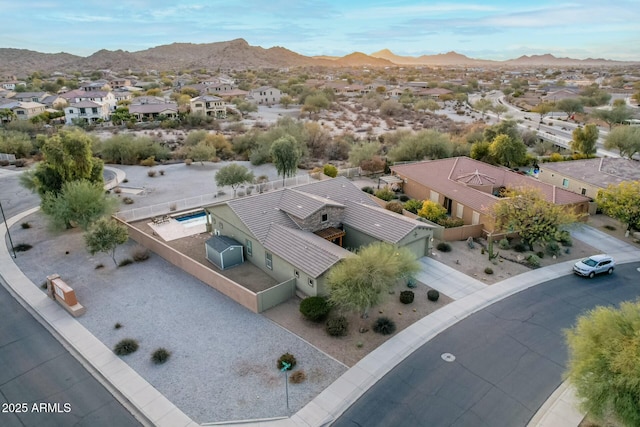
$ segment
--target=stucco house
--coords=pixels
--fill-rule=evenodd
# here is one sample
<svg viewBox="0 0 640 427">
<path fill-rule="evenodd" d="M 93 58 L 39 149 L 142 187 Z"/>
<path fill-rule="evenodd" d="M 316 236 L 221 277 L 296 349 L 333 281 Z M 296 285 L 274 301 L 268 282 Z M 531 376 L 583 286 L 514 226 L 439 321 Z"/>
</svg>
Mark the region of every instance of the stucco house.
<svg viewBox="0 0 640 427">
<path fill-rule="evenodd" d="M 65 124 L 73 124 L 74 120 L 82 120 L 89 123 L 93 123 L 103 121 L 108 121 L 110 118 L 110 105 L 104 102 L 100 102 L 86 100 L 75 102 L 64 108 L 65 116 Z"/>
<path fill-rule="evenodd" d="M 391 212 L 378 206 L 369 196 L 343 176 L 303 185 L 240 198 L 206 208 L 209 215 L 213 233 L 233 238 L 244 246 L 244 258 L 281 283 L 295 277 L 297 291 L 309 296 L 326 294 L 326 276 L 331 267 L 346 257 L 354 256 L 352 251 L 373 242 L 384 241 L 408 248 L 418 257 L 426 256 L 430 250 L 434 226 Z"/>
<path fill-rule="evenodd" d="M 164 102 L 162 103 L 147 103 L 141 104 L 133 103 L 129 105 L 129 113 L 136 117 L 138 121 L 156 120 L 160 116 L 170 117 L 174 118 L 178 116 L 178 105 L 173 102 Z"/>
<path fill-rule="evenodd" d="M 254 89 L 249 92 L 248 99 L 257 104 L 262 105 L 269 105 L 278 104 L 282 96 L 282 92 L 278 89 L 273 87 L 263 86 L 258 88 Z"/>
<path fill-rule="evenodd" d="M 403 181 L 402 188 L 407 195 L 417 200 L 431 200 L 444 206 L 451 217 L 460 218 L 468 225 L 482 224 L 485 233 L 495 232 L 495 226 L 491 211 L 492 206 L 500 200 L 500 191 L 505 188 L 533 187 L 540 191 L 547 201 L 564 206 L 579 214 L 586 214 L 589 209 L 589 198 L 572 192 L 560 187 L 542 182 L 532 177 L 522 175 L 507 168 L 494 166 L 466 157 L 457 157 L 392 166 L 391 172 Z"/>
<path fill-rule="evenodd" d="M 190 100 L 190 108 L 192 113 L 199 113 L 208 116 L 212 116 L 218 118 L 226 118 L 227 106 L 226 102 L 221 98 L 217 96 L 207 95 L 199 96 Z"/>
<path fill-rule="evenodd" d="M 7 108 L 13 111 L 17 119 L 22 120 L 27 120 L 44 113 L 46 109 L 46 105 L 36 102 L 27 101 L 25 102 L 15 101 L 2 107 Z"/>
<path fill-rule="evenodd" d="M 603 157 L 604 158 L 596 158 L 562 162 L 552 162 L 542 164 L 538 176 L 541 182 L 557 186 L 592 199 L 596 198 L 599 190 L 604 189 L 611 184 L 615 185 L 625 181 L 640 181 L 640 162 L 631 159 Z"/>
</svg>

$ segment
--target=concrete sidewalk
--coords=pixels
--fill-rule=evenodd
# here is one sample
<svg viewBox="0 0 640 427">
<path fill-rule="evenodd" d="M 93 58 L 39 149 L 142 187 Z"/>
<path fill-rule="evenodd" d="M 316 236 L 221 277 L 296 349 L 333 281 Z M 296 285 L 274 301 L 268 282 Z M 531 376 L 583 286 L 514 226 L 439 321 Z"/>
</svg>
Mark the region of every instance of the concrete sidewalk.
<svg viewBox="0 0 640 427">
<path fill-rule="evenodd" d="M 480 281 L 456 270 L 432 258 L 426 257 L 419 258 L 421 269 L 415 276 L 418 281 L 450 297 L 455 300 L 457 300 L 484 289 L 488 286 Z"/>
<path fill-rule="evenodd" d="M 531 271 L 489 286 L 458 272 L 454 273 L 436 261 L 427 259 L 425 265 L 430 270 L 425 282 L 431 287 L 444 281 L 456 282 L 458 286 L 458 299 L 424 318 L 402 331 L 361 360 L 304 407 L 290 418 L 233 422 L 237 426 L 327 426 L 364 394 L 364 392 L 415 350 L 458 321 L 503 299 L 535 285 L 570 273 L 574 260 Z M 116 397 L 131 408 L 134 414 L 146 425 L 169 426 L 198 426 L 194 422 L 132 369 L 38 288 L 18 269 L 5 245 L 0 245 L 0 273 L 18 300 L 32 309 L 37 319 L 50 328 L 56 336 L 70 346 L 73 353 L 101 379 Z M 582 418 L 575 408 L 575 399 L 570 389 L 565 387 L 554 393 L 532 420 L 535 427 L 576 427 Z M 589 226 L 581 235 L 591 245 L 612 255 L 618 263 L 637 262 L 640 258 L 640 250 L 629 244 L 601 235 Z M 32 209 L 8 220 L 9 227 L 37 209 Z M 446 293 L 451 291 L 448 284 Z"/>
</svg>

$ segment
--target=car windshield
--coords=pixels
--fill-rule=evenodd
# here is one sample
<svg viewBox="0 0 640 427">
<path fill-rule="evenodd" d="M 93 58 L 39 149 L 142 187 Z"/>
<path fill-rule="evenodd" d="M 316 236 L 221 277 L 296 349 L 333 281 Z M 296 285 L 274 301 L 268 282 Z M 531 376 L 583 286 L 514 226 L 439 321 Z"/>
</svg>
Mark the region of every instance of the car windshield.
<svg viewBox="0 0 640 427">
<path fill-rule="evenodd" d="M 586 258 L 581 261 L 581 262 L 586 265 L 591 267 L 596 266 L 597 262 L 594 260 L 590 258 Z"/>
</svg>

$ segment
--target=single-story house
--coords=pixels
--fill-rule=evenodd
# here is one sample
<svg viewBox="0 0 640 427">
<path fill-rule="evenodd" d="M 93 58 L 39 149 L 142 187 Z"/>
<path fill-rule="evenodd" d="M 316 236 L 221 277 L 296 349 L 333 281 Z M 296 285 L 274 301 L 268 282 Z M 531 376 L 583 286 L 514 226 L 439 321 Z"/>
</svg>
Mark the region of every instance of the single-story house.
<svg viewBox="0 0 640 427">
<path fill-rule="evenodd" d="M 401 215 L 379 207 L 369 196 L 344 177 L 339 177 L 236 199 L 206 208 L 214 234 L 229 236 L 244 245 L 244 258 L 281 283 L 295 277 L 297 290 L 307 295 L 326 295 L 326 276 L 331 267 L 346 257 L 353 256 L 353 251 L 372 242 L 383 241 L 409 248 L 418 258 L 430 253 L 434 226 Z"/>
<path fill-rule="evenodd" d="M 611 184 L 616 185 L 624 181 L 640 181 L 640 162 L 631 159 L 603 157 L 598 158 L 559 162 L 551 162 L 542 164 L 538 176 L 540 181 L 563 188 L 595 200 L 600 189 L 605 189 Z"/>
<path fill-rule="evenodd" d="M 529 187 L 537 188 L 548 201 L 565 206 L 579 214 L 588 214 L 590 198 L 577 194 L 560 187 L 542 182 L 532 177 L 520 174 L 504 167 L 495 166 L 466 157 L 456 157 L 444 159 L 392 166 L 391 172 L 403 180 L 402 187 L 406 195 L 419 200 L 431 200 L 444 206 L 451 217 L 463 219 L 464 223 L 470 225 L 483 224 L 483 228 L 488 234 L 496 230 L 491 211 L 492 206 L 501 199 L 499 195 L 502 189 Z"/>
<path fill-rule="evenodd" d="M 153 103 L 143 104 L 135 104 L 133 103 L 129 105 L 129 111 L 138 121 L 155 120 L 160 116 L 171 117 L 178 117 L 178 107 L 176 103 L 172 102 L 168 102 L 166 103 L 161 103 L 157 104 Z"/>
</svg>

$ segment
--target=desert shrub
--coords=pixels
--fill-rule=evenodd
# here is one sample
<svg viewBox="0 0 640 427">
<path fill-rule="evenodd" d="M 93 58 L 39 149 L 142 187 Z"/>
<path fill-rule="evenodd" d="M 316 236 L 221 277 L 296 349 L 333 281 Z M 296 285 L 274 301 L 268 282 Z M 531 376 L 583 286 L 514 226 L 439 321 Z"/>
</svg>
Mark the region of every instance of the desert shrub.
<svg viewBox="0 0 640 427">
<path fill-rule="evenodd" d="M 366 186 L 362 188 L 362 192 L 363 191 L 369 194 L 374 194 L 374 189 L 372 187 Z"/>
<path fill-rule="evenodd" d="M 130 354 L 136 351 L 139 347 L 138 343 L 135 339 L 127 338 L 120 341 L 115 345 L 114 349 L 114 353 L 117 355 L 122 356 Z"/>
<path fill-rule="evenodd" d="M 193 160 L 188 158 L 184 160 L 184 162 L 186 166 L 190 166 L 192 164 Z"/>
<path fill-rule="evenodd" d="M 306 378 L 306 374 L 303 370 L 299 370 L 293 373 L 292 373 L 290 377 L 289 378 L 289 382 L 295 384 L 299 384 L 305 381 L 307 377 Z"/>
<path fill-rule="evenodd" d="M 411 277 L 410 276 L 407 280 L 407 287 L 412 289 L 417 287 L 417 282 L 415 278 Z"/>
<path fill-rule="evenodd" d="M 615 231 L 616 229 L 616 227 L 608 224 L 606 225 L 605 225 L 602 227 L 610 231 Z"/>
<path fill-rule="evenodd" d="M 554 255 L 556 256 L 560 254 L 560 248 L 559 244 L 555 241 L 550 241 L 545 247 L 545 249 L 546 253 L 553 256 Z"/>
<path fill-rule="evenodd" d="M 413 291 L 407 290 L 409 291 L 402 291 L 399 298 L 401 303 L 405 304 L 409 304 L 413 302 L 414 301 L 414 297 L 415 295 Z"/>
<path fill-rule="evenodd" d="M 10 164 L 9 160 L 3 160 L 5 159 L 1 160 L 0 161 L 0 167 L 2 167 L 9 166 Z"/>
<path fill-rule="evenodd" d="M 514 245 L 514 251 L 519 252 L 519 253 L 526 252 L 528 248 L 527 247 L 524 243 L 520 242 Z"/>
<path fill-rule="evenodd" d="M 561 230 L 556 233 L 555 240 L 561 244 L 566 247 L 569 247 L 573 245 L 572 239 L 570 233 L 566 230 Z"/>
<path fill-rule="evenodd" d="M 464 225 L 464 220 L 460 218 L 445 217 L 437 220 L 436 223 L 446 228 L 450 228 L 459 227 L 463 225 Z"/>
<path fill-rule="evenodd" d="M 155 170 L 151 169 L 152 170 L 147 171 L 147 175 L 150 177 L 155 177 L 157 173 Z"/>
<path fill-rule="evenodd" d="M 122 200 L 124 204 L 128 204 L 127 205 L 135 203 L 134 202 L 134 200 L 130 197 L 124 197 Z"/>
<path fill-rule="evenodd" d="M 154 364 L 162 364 L 166 362 L 169 358 L 171 353 L 167 350 L 161 347 L 157 349 L 152 353 L 151 359 Z"/>
<path fill-rule="evenodd" d="M 438 301 L 440 295 L 438 290 L 430 289 L 427 293 L 427 297 L 429 301 L 433 301 L 434 302 Z"/>
<path fill-rule="evenodd" d="M 424 218 L 430 221 L 437 222 L 440 220 L 444 220 L 447 216 L 447 210 L 441 205 L 437 203 L 430 200 L 425 200 L 422 205 L 421 209 L 417 213 L 420 217 Z"/>
<path fill-rule="evenodd" d="M 284 363 L 290 364 L 287 370 L 291 370 L 296 366 L 297 362 L 296 358 L 291 354 L 287 352 L 283 354 L 278 358 L 277 363 L 277 368 L 281 371 L 284 367 Z"/>
<path fill-rule="evenodd" d="M 115 187 L 113 190 L 114 193 L 116 194 L 120 194 L 122 193 L 122 189 L 119 187 Z"/>
<path fill-rule="evenodd" d="M 171 211 L 175 211 L 177 208 L 177 207 L 176 203 L 171 203 L 169 206 L 169 210 Z"/>
<path fill-rule="evenodd" d="M 403 210 L 403 204 L 397 201 L 390 201 L 392 202 L 388 202 L 385 206 L 386 209 L 399 214 L 402 214 Z"/>
<path fill-rule="evenodd" d="M 96 265 L 95 268 L 96 270 L 104 268 L 104 264 L 100 263 Z"/>
<path fill-rule="evenodd" d="M 493 272 L 492 268 L 488 267 L 487 266 L 484 270 L 485 274 L 489 275 L 493 274 Z"/>
<path fill-rule="evenodd" d="M 510 245 L 508 239 L 504 238 L 500 240 L 498 245 L 500 249 L 507 250 L 505 249 L 509 249 Z"/>
<path fill-rule="evenodd" d="M 150 156 L 145 159 L 140 161 L 140 165 L 144 166 L 151 167 L 156 165 L 155 156 Z"/>
<path fill-rule="evenodd" d="M 404 209 L 415 214 L 422 208 L 423 203 L 421 200 L 411 199 L 404 203 Z"/>
<path fill-rule="evenodd" d="M 374 332 L 384 335 L 388 335 L 393 334 L 396 330 L 396 325 L 392 320 L 387 317 L 379 317 L 374 323 L 373 328 Z"/>
<path fill-rule="evenodd" d="M 444 252 L 450 252 L 452 249 L 450 244 L 446 242 L 441 242 L 436 246 L 437 250 Z"/>
<path fill-rule="evenodd" d="M 533 254 L 532 254 L 528 256 L 526 260 L 528 265 L 532 267 L 539 267 L 540 265 L 540 259 L 537 255 Z"/>
<path fill-rule="evenodd" d="M 144 261 L 148 259 L 150 255 L 150 253 L 148 249 L 144 247 L 139 245 L 139 246 L 134 247 L 131 252 L 131 255 L 134 261 L 139 262 Z"/>
<path fill-rule="evenodd" d="M 125 258 L 118 263 L 118 267 L 123 267 L 128 265 L 133 264 L 134 261 L 133 260 L 129 258 Z"/>
<path fill-rule="evenodd" d="M 122 324 L 118 322 L 118 324 L 117 322 L 114 326 L 114 329 L 118 329 L 122 328 Z"/>
<path fill-rule="evenodd" d="M 14 165 L 16 168 L 23 167 L 26 165 L 26 160 L 24 159 L 16 159 L 14 163 Z"/>
<path fill-rule="evenodd" d="M 165 170 L 161 170 L 163 169 L 159 170 L 159 174 L 162 176 L 166 175 L 165 174 Z"/>
<path fill-rule="evenodd" d="M 31 249 L 32 247 L 32 245 L 24 243 L 21 243 L 14 246 L 14 250 L 17 252 L 25 252 Z"/>
<path fill-rule="evenodd" d="M 300 305 L 299 310 L 303 315 L 307 319 L 316 322 L 322 321 L 326 318 L 330 311 L 331 307 L 326 298 L 319 296 L 312 296 L 306 298 L 301 301 Z"/>
<path fill-rule="evenodd" d="M 331 318 L 327 321 L 325 329 L 328 334 L 332 336 L 343 336 L 347 334 L 348 328 L 348 322 L 345 316 L 339 316 L 337 317 Z"/>
<path fill-rule="evenodd" d="M 28 222 L 25 222 L 21 223 L 21 228 L 23 229 L 27 229 L 31 228 L 31 224 Z"/>
<path fill-rule="evenodd" d="M 540 251 L 539 251 L 537 253 L 536 251 L 536 255 L 541 259 L 544 258 L 544 252 Z"/>
<path fill-rule="evenodd" d="M 409 196 L 408 196 L 404 194 L 400 195 L 399 198 L 400 202 L 404 203 L 410 200 Z"/>
<path fill-rule="evenodd" d="M 394 198 L 395 194 L 393 191 L 386 187 L 375 192 L 374 195 L 380 199 L 386 201 L 390 201 Z"/>
<path fill-rule="evenodd" d="M 338 169 L 334 166 L 330 164 L 325 164 L 323 168 L 323 171 L 324 175 L 334 178 L 336 177 L 338 173 Z"/>
</svg>

